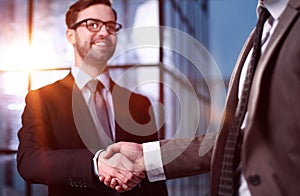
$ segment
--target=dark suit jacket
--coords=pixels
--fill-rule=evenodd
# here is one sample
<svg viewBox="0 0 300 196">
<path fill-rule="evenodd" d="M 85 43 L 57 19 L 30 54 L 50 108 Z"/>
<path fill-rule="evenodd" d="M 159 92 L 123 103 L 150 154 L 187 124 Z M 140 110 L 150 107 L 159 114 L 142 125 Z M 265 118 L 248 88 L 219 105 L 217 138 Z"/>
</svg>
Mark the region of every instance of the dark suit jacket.
<svg viewBox="0 0 300 196">
<path fill-rule="evenodd" d="M 17 161 L 18 171 L 25 180 L 30 183 L 36 183 L 48 185 L 49 189 L 49 195 L 60 195 L 64 196 L 69 195 L 115 195 L 116 191 L 107 187 L 100 182 L 94 173 L 92 159 L 95 151 L 105 148 L 108 144 L 97 139 L 95 127 L 86 104 L 77 86 L 75 85 L 73 76 L 70 73 L 67 77 L 54 83 L 36 90 L 30 91 L 26 97 L 26 105 L 22 118 L 23 125 L 18 134 L 20 143 L 17 155 Z M 131 141 L 140 143 L 150 141 L 157 140 L 158 136 L 154 121 L 149 112 L 150 101 L 145 97 L 131 92 L 111 82 L 111 87 L 114 107 L 114 111 L 116 116 L 116 141 Z M 144 179 L 140 186 L 134 190 L 126 193 L 128 195 L 167 195 L 165 182 L 151 183 Z M 124 123 L 133 121 L 142 125 L 148 124 L 147 128 L 140 130 L 141 134 L 137 133 L 130 134 L 130 129 Z"/>
<path fill-rule="evenodd" d="M 300 0 L 290 0 L 284 12 L 280 17 L 278 25 L 274 32 L 264 53 L 259 62 L 253 81 L 248 108 L 248 119 L 241 152 L 242 170 L 252 194 L 256 196 L 274 195 L 294 196 L 300 194 L 300 119 L 300 41 Z M 217 136 L 217 140 L 213 149 L 203 156 L 199 156 L 199 152 L 200 146 L 203 140 L 203 136 L 199 136 L 192 139 L 182 139 L 162 141 L 161 146 L 168 144 L 169 148 L 162 148 L 162 158 L 165 163 L 164 168 L 168 179 L 198 174 L 211 170 L 211 195 L 218 195 L 218 189 L 223 153 L 230 124 L 237 105 L 237 100 L 238 86 L 241 70 L 247 55 L 252 46 L 248 41 L 252 39 L 251 35 L 244 47 L 238 60 L 231 79 L 225 107 L 224 119 L 222 127 Z M 173 161 L 168 160 L 171 148 L 185 151 Z"/>
</svg>

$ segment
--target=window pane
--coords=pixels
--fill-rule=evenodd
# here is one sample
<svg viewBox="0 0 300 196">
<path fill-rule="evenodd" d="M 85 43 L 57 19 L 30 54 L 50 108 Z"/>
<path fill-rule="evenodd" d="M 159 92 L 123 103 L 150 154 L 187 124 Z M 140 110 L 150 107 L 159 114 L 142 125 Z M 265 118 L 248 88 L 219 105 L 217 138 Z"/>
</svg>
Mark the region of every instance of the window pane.
<svg viewBox="0 0 300 196">
<path fill-rule="evenodd" d="M 24 104 L 24 98 L 27 92 L 28 80 L 28 74 L 21 72 L 0 72 L 0 100 L 1 98 L 0 106 L 0 148 L 7 150 L 16 150 L 18 145 L 17 134 L 18 129 L 21 127 L 21 114 L 23 110 Z"/>
</svg>

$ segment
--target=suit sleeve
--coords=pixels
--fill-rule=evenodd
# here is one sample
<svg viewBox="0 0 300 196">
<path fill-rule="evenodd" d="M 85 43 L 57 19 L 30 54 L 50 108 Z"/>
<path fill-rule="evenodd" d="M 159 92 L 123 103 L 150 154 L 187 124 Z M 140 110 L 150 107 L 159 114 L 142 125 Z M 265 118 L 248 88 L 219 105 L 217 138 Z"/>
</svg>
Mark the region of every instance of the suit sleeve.
<svg viewBox="0 0 300 196">
<path fill-rule="evenodd" d="M 205 154 L 201 154 L 200 148 L 204 147 L 202 146 L 205 136 L 197 136 L 193 138 L 179 138 L 161 141 L 161 153 L 164 171 L 167 179 L 171 179 L 184 177 L 196 175 L 205 173 L 210 171 L 210 165 L 212 150 L 212 146 Z"/>
<path fill-rule="evenodd" d="M 211 156 L 213 149 L 216 134 L 208 134 L 205 136 L 197 136 L 193 138 L 178 138 L 165 140 L 161 140 L 156 148 L 156 142 L 143 143 L 143 149 L 145 165 L 148 177 L 151 182 L 168 179 L 172 179 L 196 175 L 205 173 L 210 171 L 211 161 Z"/>
</svg>

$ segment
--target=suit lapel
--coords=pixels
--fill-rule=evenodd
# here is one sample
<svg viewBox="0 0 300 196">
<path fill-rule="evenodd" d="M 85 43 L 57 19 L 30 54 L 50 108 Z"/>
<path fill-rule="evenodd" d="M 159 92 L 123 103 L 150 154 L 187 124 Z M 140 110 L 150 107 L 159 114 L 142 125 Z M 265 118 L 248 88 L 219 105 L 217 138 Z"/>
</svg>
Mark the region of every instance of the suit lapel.
<svg viewBox="0 0 300 196">
<path fill-rule="evenodd" d="M 93 153 L 97 152 L 100 149 L 106 148 L 111 142 L 104 139 L 106 138 L 102 137 L 99 137 L 96 127 L 93 121 L 89 110 L 87 106 L 79 88 L 75 85 L 73 76 L 70 73 L 63 81 L 63 86 L 67 89 L 65 90 L 71 91 L 72 97 L 72 109 L 74 121 L 77 130 L 79 135 L 83 142 L 89 150 Z"/>
<path fill-rule="evenodd" d="M 233 108 L 235 112 L 235 108 L 237 104 L 238 98 L 237 100 L 238 93 L 238 89 L 240 77 L 240 75 L 246 59 L 252 47 L 253 33 L 254 32 L 253 30 L 251 34 L 246 41 L 242 50 L 237 60 L 237 62 L 233 71 L 232 76 L 230 80 L 228 91 L 228 94 L 226 102 L 226 108 L 228 104 L 229 105 L 234 105 L 235 107 Z"/>
<path fill-rule="evenodd" d="M 226 137 L 227 137 L 228 127 L 234 115 L 238 101 L 238 88 L 240 77 L 241 72 L 246 59 L 250 50 L 251 50 L 252 46 L 252 41 L 253 35 L 252 37 L 253 31 L 252 33 L 248 38 L 244 45 L 238 58 L 229 83 L 228 91 L 228 95 L 226 99 L 225 108 L 223 119 L 224 123 L 222 129 L 219 133 Z"/>
<path fill-rule="evenodd" d="M 252 124 L 254 115 L 256 112 L 257 107 L 259 99 L 260 92 L 260 88 L 262 81 L 262 79 L 268 65 L 273 54 L 278 48 L 282 39 L 284 39 L 284 35 L 292 24 L 294 19 L 296 18 L 298 14 L 297 10 L 296 10 L 292 8 L 288 5 L 286 9 L 280 17 L 280 20 L 274 32 L 270 38 L 270 42 L 266 48 L 265 53 L 262 55 L 257 68 L 253 81 L 251 89 L 251 91 L 249 99 L 248 111 L 249 115 L 247 123 L 249 123 L 248 129 L 249 128 L 250 128 Z"/>
<path fill-rule="evenodd" d="M 214 186 L 211 187 L 211 195 L 218 195 L 218 190 L 219 178 L 221 170 L 222 165 L 222 161 L 226 140 L 231 123 L 234 116 L 238 101 L 238 88 L 240 77 L 241 72 L 246 59 L 252 47 L 253 31 L 245 43 L 238 58 L 230 80 L 228 91 L 223 118 L 223 123 L 222 128 L 219 132 L 218 138 L 215 145 L 212 159 L 211 164 L 212 162 L 211 171 L 212 173 L 211 178 L 211 182 Z"/>
</svg>

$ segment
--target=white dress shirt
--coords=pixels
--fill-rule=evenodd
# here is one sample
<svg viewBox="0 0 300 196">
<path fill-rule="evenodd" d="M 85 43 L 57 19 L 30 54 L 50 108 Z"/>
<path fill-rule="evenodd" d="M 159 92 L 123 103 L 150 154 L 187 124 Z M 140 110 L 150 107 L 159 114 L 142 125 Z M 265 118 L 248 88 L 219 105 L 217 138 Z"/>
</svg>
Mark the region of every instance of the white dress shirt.
<svg viewBox="0 0 300 196">
<path fill-rule="evenodd" d="M 103 84 L 105 89 L 106 89 L 106 96 L 104 96 L 104 98 L 106 102 L 110 106 L 106 109 L 108 109 L 108 113 L 109 121 L 112 131 L 113 140 L 115 141 L 115 139 L 116 135 L 114 130 L 115 130 L 114 112 L 113 107 L 112 96 L 109 90 L 110 86 L 110 81 L 108 72 L 105 72 L 101 74 L 95 78 L 93 78 L 89 75 L 75 66 L 71 66 L 71 73 L 77 86 L 80 90 L 86 103 L 88 104 L 88 102 L 92 94 L 91 90 L 86 86 L 89 81 L 93 79 L 97 79 L 98 80 Z M 96 153 L 93 158 L 94 170 L 95 174 L 98 175 L 97 163 L 97 159 L 99 155 L 103 150 L 104 149 L 99 149 Z M 97 119 L 92 115 L 94 122 L 98 121 L 98 119 Z"/>
<path fill-rule="evenodd" d="M 152 181 L 166 180 L 166 177 L 164 173 L 163 167 L 160 150 L 160 145 L 159 141 L 154 142 L 143 143 L 143 149 L 145 165 L 146 170 L 149 181 L 154 182 Z M 262 41 L 268 35 L 266 39 L 263 44 L 261 52 L 263 54 L 268 43 L 278 23 L 278 21 L 288 2 L 288 0 L 264 0 L 263 6 L 268 9 L 271 15 L 274 19 L 272 25 L 268 22 L 266 22 L 264 28 L 263 32 Z M 251 50 L 243 67 L 239 83 L 239 91 L 238 96 L 240 97 L 245 78 L 247 68 L 250 62 L 251 55 L 253 50 Z M 240 180 L 241 180 L 241 184 L 239 188 L 239 196 L 250 196 L 251 194 L 249 190 L 248 186 L 243 174 L 242 173 Z M 247 113 L 246 115 L 243 124 L 241 128 L 245 127 L 247 123 Z"/>
<path fill-rule="evenodd" d="M 108 109 L 108 113 L 110 125 L 112 130 L 115 130 L 114 112 L 113 108 L 112 96 L 109 90 L 110 86 L 110 81 L 108 72 L 105 72 L 101 74 L 95 78 L 93 78 L 89 75 L 75 66 L 72 66 L 71 71 L 72 74 L 74 78 L 76 84 L 80 90 L 83 96 L 86 103 L 88 103 L 89 100 L 92 95 L 92 93 L 88 87 L 86 85 L 90 80 L 95 79 L 99 80 L 104 86 L 106 95 L 104 98 L 109 107 L 106 109 Z M 112 131 L 112 135 L 114 140 L 115 140 L 115 133 L 116 132 Z M 95 121 L 98 119 L 92 119 Z"/>
</svg>

